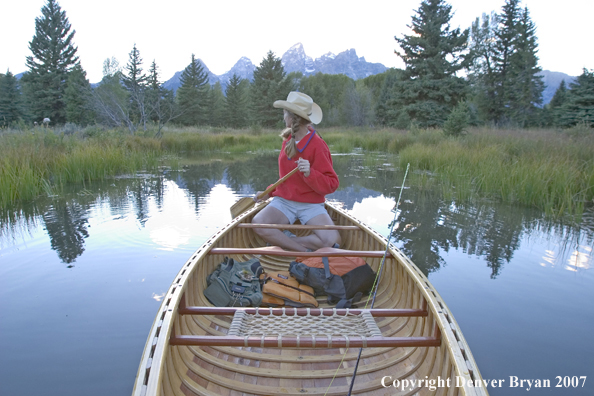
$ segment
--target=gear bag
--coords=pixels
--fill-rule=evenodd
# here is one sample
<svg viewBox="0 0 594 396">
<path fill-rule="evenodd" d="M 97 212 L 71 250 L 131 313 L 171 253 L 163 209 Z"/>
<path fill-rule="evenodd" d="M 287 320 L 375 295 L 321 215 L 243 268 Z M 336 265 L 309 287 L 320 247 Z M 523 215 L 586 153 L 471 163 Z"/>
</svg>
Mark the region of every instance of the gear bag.
<svg viewBox="0 0 594 396">
<path fill-rule="evenodd" d="M 356 257 L 315 257 L 311 258 L 299 258 L 290 264 L 290 273 L 301 283 L 311 286 L 317 295 L 327 295 L 329 304 L 336 304 L 337 308 L 349 308 L 361 299 L 362 295 L 370 292 L 374 284 L 376 275 L 371 268 L 363 259 Z"/>
<path fill-rule="evenodd" d="M 218 307 L 253 306 L 258 307 L 261 303 L 263 299 L 260 282 L 260 276 L 264 271 L 257 257 L 244 262 L 236 262 L 232 259 L 225 257 L 224 261 L 218 265 L 216 269 L 207 277 L 207 283 L 208 287 L 204 290 L 205 297 L 214 305 Z"/>
<path fill-rule="evenodd" d="M 277 271 L 263 274 L 261 278 L 264 282 L 262 289 L 263 297 L 262 306 L 276 307 L 283 306 L 295 307 L 299 308 L 304 307 L 308 307 L 313 308 L 318 307 L 318 303 L 315 297 L 314 290 L 308 285 L 301 284 L 287 271 Z"/>
</svg>

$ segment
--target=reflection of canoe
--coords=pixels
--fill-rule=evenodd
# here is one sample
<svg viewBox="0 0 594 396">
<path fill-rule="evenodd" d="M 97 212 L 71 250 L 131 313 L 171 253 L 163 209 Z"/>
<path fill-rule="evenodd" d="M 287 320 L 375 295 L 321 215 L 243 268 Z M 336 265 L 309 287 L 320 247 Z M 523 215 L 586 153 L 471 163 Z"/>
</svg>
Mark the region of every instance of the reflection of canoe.
<svg viewBox="0 0 594 396">
<path fill-rule="evenodd" d="M 133 395 L 344 395 L 348 393 L 359 351 L 363 347 L 352 394 L 395 395 L 427 394 L 448 395 L 487 395 L 486 389 L 480 386 L 481 376 L 462 333 L 446 305 L 420 270 L 396 248 L 391 246 L 386 260 L 373 310 L 364 312 L 369 326 L 380 332 L 370 335 L 350 335 L 346 338 L 331 331 L 332 336 L 316 335 L 316 348 L 312 348 L 312 337 L 304 334 L 297 338 L 299 323 L 292 324 L 294 330 L 280 337 L 273 332 L 286 317 L 274 316 L 266 318 L 269 309 L 260 308 L 259 314 L 265 320 L 273 319 L 268 336 L 228 335 L 233 313 L 240 309 L 239 317 L 256 309 L 213 308 L 203 295 L 207 276 L 226 255 L 242 262 L 259 253 L 261 262 L 267 270 L 286 269 L 297 254 L 277 248 L 260 248 L 266 244 L 254 233 L 250 223 L 253 216 L 265 203 L 237 217 L 199 248 L 183 266 L 166 295 L 151 329 L 141 361 L 134 389 Z M 361 255 L 377 272 L 386 248 L 386 239 L 337 207 L 327 204 L 327 208 L 342 236 L 342 249 L 327 249 L 298 255 Z M 287 227 L 300 235 L 311 231 L 300 225 Z M 319 310 L 299 313 L 319 322 Z M 359 319 L 359 312 L 351 311 L 346 319 Z M 320 307 L 325 307 L 325 297 L 319 297 Z"/>
</svg>

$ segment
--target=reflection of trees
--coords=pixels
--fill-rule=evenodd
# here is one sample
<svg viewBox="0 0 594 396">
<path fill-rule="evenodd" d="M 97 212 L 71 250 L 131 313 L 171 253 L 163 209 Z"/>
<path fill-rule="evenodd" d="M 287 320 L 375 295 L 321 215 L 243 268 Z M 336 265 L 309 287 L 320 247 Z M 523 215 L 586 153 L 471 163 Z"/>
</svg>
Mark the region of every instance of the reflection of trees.
<svg viewBox="0 0 594 396">
<path fill-rule="evenodd" d="M 187 167 L 184 172 L 174 172 L 172 178 L 179 187 L 187 191 L 187 192 L 192 199 L 195 207 L 195 210 L 198 211 L 200 199 L 208 194 L 214 185 L 222 183 L 225 172 L 225 165 L 219 161 L 213 161 L 213 162 L 197 165 Z"/>
<path fill-rule="evenodd" d="M 447 220 L 447 209 L 442 201 L 438 201 L 425 193 L 421 192 L 414 193 L 414 189 L 407 189 L 404 194 L 409 195 L 400 202 L 400 214 L 397 220 L 400 224 L 393 232 L 392 236 L 401 249 L 426 275 L 439 269 L 445 262 L 441 255 L 441 251 L 447 252 L 450 247 L 458 248 L 458 242 L 456 236 L 456 229 L 450 226 Z M 412 194 L 417 195 L 412 198 Z"/>
<path fill-rule="evenodd" d="M 259 155 L 247 161 L 230 164 L 227 168 L 227 178 L 228 186 L 235 191 L 241 192 L 247 194 L 252 194 L 258 191 L 262 191 L 279 179 L 278 160 L 278 154 L 268 154 L 264 155 Z"/>
<path fill-rule="evenodd" d="M 458 242 L 465 253 L 484 257 L 492 271 L 491 278 L 495 278 L 499 275 L 504 262 L 510 262 L 514 251 L 518 249 L 522 235 L 525 231 L 525 225 L 532 220 L 526 217 L 530 210 L 523 208 L 512 207 L 507 205 L 500 205 L 492 203 L 489 207 L 485 205 L 450 207 L 450 223 L 457 231 Z"/>
<path fill-rule="evenodd" d="M 49 206 L 42 216 L 48 234 L 50 238 L 52 249 L 57 251 L 60 258 L 64 263 L 72 263 L 84 252 L 84 239 L 89 236 L 86 226 L 88 221 L 88 208 L 75 201 L 58 199 L 50 206 Z"/>
<path fill-rule="evenodd" d="M 410 189 L 405 190 L 400 207 L 401 212 L 398 218 L 399 226 L 391 235 L 402 249 L 425 274 L 438 270 L 445 262 L 441 252 L 447 252 L 451 248 L 461 248 L 465 253 L 484 257 L 491 270 L 491 277 L 496 278 L 500 273 L 504 264 L 510 262 L 514 253 L 519 247 L 521 238 L 537 224 L 542 224 L 542 213 L 524 207 L 520 208 L 496 203 L 481 203 L 456 206 L 455 202 L 439 200 L 440 194 L 427 190 L 421 190 L 413 185 Z M 381 195 L 396 198 L 402 181 L 403 174 L 384 164 L 391 161 L 379 158 L 376 165 L 369 161 L 369 157 L 357 156 L 343 156 L 335 159 L 335 167 L 341 178 L 341 190 L 333 195 L 345 203 L 347 207 L 352 207 L 353 203 L 369 196 Z M 411 185 L 411 178 L 406 185 Z"/>
<path fill-rule="evenodd" d="M 129 191 L 133 198 L 137 219 L 143 227 L 149 217 L 149 200 L 154 199 L 158 208 L 162 208 L 163 196 L 164 192 L 163 185 L 163 178 L 144 178 L 142 179 L 134 179 Z"/>
<path fill-rule="evenodd" d="M 257 191 L 264 190 L 278 179 L 277 154 L 271 154 L 255 155 L 233 162 L 214 161 L 197 165 L 188 166 L 184 172 L 180 172 L 173 176 L 174 181 L 182 188 L 188 191 L 194 202 L 197 211 L 199 205 L 199 199 L 209 194 L 212 187 L 223 182 L 231 189 L 242 195 L 251 195 Z"/>
<path fill-rule="evenodd" d="M 43 223 L 50 239 L 51 248 L 56 251 L 62 262 L 69 264 L 74 262 L 84 251 L 85 239 L 90 236 L 87 227 L 90 209 L 99 202 L 108 203 L 111 213 L 117 215 L 126 215 L 132 209 L 141 225 L 145 223 L 149 215 L 149 201 L 153 198 L 159 208 L 163 202 L 163 178 L 158 176 L 118 179 L 101 182 L 94 182 L 85 189 L 80 185 L 68 184 L 61 193 L 59 197 L 45 198 L 41 197 L 32 203 L 13 208 L 10 212 L 2 213 L 1 219 L 0 237 L 9 239 L 13 235 L 22 232 L 22 228 L 35 227 Z"/>
</svg>

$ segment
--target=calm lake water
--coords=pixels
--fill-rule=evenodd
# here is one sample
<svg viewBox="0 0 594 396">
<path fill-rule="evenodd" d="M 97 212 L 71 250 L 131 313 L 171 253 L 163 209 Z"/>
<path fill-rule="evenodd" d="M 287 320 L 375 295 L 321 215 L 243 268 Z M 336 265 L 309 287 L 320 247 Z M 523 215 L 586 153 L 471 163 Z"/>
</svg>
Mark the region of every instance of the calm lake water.
<svg viewBox="0 0 594 396">
<path fill-rule="evenodd" d="M 0 230 L 0 396 L 47 395 L 130 395 L 146 338 L 162 298 L 180 267 L 211 234 L 232 219 L 228 209 L 240 197 L 252 195 L 277 179 L 276 155 L 253 155 L 235 161 L 222 157 L 190 159 L 183 171 L 142 174 L 68 188 L 55 197 L 44 197 L 14 213 L 3 214 Z M 416 187 L 414 173 L 407 182 L 397 226 L 391 238 L 423 270 L 450 308 L 465 335 L 484 379 L 502 380 L 503 388 L 489 388 L 490 395 L 594 395 L 594 257 L 594 216 L 590 212 L 578 227 L 548 220 L 538 211 L 486 201 L 470 205 L 443 199 L 438 192 Z M 342 203 L 347 210 L 386 236 L 403 176 L 391 156 L 334 155 L 335 167 L 341 180 L 340 190 L 327 198 Z M 519 380 L 540 380 L 548 388 L 537 388 Z"/>
</svg>

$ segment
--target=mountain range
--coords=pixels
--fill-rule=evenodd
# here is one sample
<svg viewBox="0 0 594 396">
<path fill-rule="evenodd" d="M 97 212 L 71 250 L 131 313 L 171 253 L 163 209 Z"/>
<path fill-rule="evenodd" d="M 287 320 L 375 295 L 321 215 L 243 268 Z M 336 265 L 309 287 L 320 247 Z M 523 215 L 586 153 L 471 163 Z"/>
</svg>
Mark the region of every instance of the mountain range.
<svg viewBox="0 0 594 396">
<path fill-rule="evenodd" d="M 346 50 L 336 55 L 330 52 L 314 59 L 306 55 L 302 43 L 297 43 L 284 53 L 280 58 L 286 73 L 298 71 L 306 76 L 318 73 L 333 74 L 344 74 L 355 80 L 382 73 L 389 68 L 379 63 L 371 63 L 366 61 L 364 57 L 358 57 L 355 49 Z M 256 67 L 251 60 L 242 56 L 231 69 L 222 75 L 216 75 L 210 71 L 204 62 L 198 58 L 208 76 L 211 86 L 219 81 L 224 92 L 229 79 L 235 74 L 241 78 L 253 81 L 253 73 Z M 543 105 L 550 102 L 563 79 L 567 86 L 577 78 L 564 73 L 545 70 L 541 72 L 545 86 L 543 94 Z M 175 72 L 173 77 L 164 83 L 164 87 L 175 91 L 180 85 L 180 78 L 183 71 Z"/>
<path fill-rule="evenodd" d="M 280 59 L 286 73 L 297 71 L 302 73 L 306 76 L 316 74 L 320 72 L 327 74 L 344 74 L 353 79 L 360 79 L 372 75 L 382 73 L 389 68 L 379 63 L 371 63 L 366 61 L 364 57 L 358 57 L 354 48 L 342 52 L 336 55 L 330 52 L 314 60 L 310 57 L 306 55 L 302 44 L 298 43 L 285 52 Z M 241 57 L 237 62 L 228 72 L 218 76 L 211 72 L 202 60 L 198 59 L 208 76 L 211 85 L 220 82 L 224 91 L 227 84 L 231 77 L 235 74 L 241 78 L 253 81 L 253 73 L 256 67 L 249 58 Z M 175 91 L 180 85 L 180 78 L 183 71 L 175 72 L 173 77 L 164 83 L 164 87 Z"/>
</svg>

